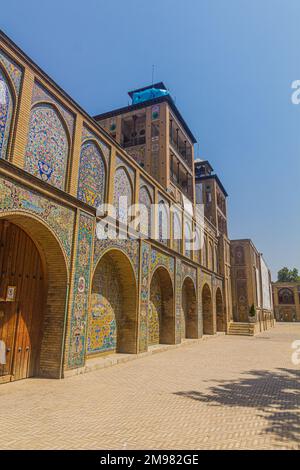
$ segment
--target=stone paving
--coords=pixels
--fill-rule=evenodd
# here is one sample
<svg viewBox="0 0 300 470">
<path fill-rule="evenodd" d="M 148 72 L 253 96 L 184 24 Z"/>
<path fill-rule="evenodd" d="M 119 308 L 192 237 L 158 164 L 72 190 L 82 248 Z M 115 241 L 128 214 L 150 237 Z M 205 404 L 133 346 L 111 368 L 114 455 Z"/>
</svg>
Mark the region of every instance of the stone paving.
<svg viewBox="0 0 300 470">
<path fill-rule="evenodd" d="M 0 401 L 1 405 L 0 422 L 1 434 L 0 449 L 300 449 L 300 365 L 293 365 L 291 357 L 293 351 L 291 345 L 294 340 L 300 340 L 300 324 L 278 324 L 275 328 L 254 337 L 218 336 L 115 366 L 59 381 L 54 380 L 32 379 L 0 386 Z"/>
</svg>

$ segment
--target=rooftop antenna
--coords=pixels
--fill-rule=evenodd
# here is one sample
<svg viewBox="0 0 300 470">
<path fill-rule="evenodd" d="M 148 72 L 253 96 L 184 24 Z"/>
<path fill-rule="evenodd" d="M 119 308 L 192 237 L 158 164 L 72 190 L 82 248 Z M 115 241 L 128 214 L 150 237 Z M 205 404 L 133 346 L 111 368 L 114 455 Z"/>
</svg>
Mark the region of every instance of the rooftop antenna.
<svg viewBox="0 0 300 470">
<path fill-rule="evenodd" d="M 153 88 L 154 80 L 154 72 L 155 66 L 153 63 L 152 68 L 152 86 Z"/>
</svg>

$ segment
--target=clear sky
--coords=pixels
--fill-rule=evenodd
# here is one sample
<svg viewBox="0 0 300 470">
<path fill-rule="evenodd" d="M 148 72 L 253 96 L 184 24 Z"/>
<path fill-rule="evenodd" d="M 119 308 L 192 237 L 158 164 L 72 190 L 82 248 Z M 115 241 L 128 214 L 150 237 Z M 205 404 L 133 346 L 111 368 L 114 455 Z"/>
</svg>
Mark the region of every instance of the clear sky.
<svg viewBox="0 0 300 470">
<path fill-rule="evenodd" d="M 151 84 L 152 64 L 155 64 L 155 81 L 164 81 L 199 143 L 199 156 L 209 160 L 221 179 L 229 195 L 230 238 L 251 238 L 270 266 L 274 275 L 282 265 L 300 268 L 300 107 L 291 103 L 291 83 L 300 78 L 300 4 L 299 0 L 96 0 L 53 0 L 46 2 L 39 0 L 10 0 L 1 4 L 1 28 L 91 115 L 107 111 L 128 104 L 127 90 Z"/>
</svg>

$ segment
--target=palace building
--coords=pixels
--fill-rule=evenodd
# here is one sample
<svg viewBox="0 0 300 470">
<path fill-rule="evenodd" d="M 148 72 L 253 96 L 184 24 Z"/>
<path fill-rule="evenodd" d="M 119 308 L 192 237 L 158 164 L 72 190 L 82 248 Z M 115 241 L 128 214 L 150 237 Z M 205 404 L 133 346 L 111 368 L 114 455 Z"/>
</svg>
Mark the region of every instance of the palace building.
<svg viewBox="0 0 300 470">
<path fill-rule="evenodd" d="M 178 344 L 183 341 L 201 338 L 203 334 L 227 333 L 233 320 L 230 245 L 227 228 L 226 191 L 208 162 L 194 159 L 195 138 L 162 82 L 129 92 L 132 105 L 92 117 L 88 114 L 2 32 L 0 42 L 0 383 L 34 376 L 60 378 L 85 371 L 89 362 L 113 354 L 141 354 L 160 344 Z M 96 209 L 103 203 L 114 205 L 118 214 L 123 212 L 119 196 L 126 197 L 127 208 L 139 203 L 146 207 L 148 224 L 145 230 L 140 226 L 129 236 L 121 222 L 117 226 L 119 237 L 114 239 L 101 239 L 96 235 L 101 216 Z M 204 204 L 203 225 L 197 215 L 196 203 Z M 108 216 L 108 231 L 114 225 Z"/>
<path fill-rule="evenodd" d="M 265 330 L 274 325 L 274 319 L 272 293 L 271 274 L 261 253 L 259 253 L 251 240 L 247 239 L 241 240 L 231 240 L 231 270 L 232 292 L 233 321 L 229 327 L 229 333 L 252 334 Z"/>
<path fill-rule="evenodd" d="M 272 284 L 273 290 L 274 312 L 276 320 L 282 322 L 300 322 L 300 282 L 283 282 L 277 281 Z"/>
</svg>

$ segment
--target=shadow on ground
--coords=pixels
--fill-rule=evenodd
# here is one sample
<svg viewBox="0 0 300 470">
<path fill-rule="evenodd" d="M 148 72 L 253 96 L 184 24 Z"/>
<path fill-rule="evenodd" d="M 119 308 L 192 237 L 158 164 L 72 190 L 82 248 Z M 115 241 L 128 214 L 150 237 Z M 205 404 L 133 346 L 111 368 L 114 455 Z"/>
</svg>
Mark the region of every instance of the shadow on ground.
<svg viewBox="0 0 300 470">
<path fill-rule="evenodd" d="M 175 394 L 189 399 L 207 403 L 212 406 L 245 407 L 249 407 L 257 409 L 268 423 L 263 433 L 271 433 L 280 441 L 284 440 L 293 441 L 300 445 L 300 371 L 296 370 L 279 368 L 271 372 L 263 370 L 252 370 L 243 374 L 248 376 L 239 380 L 225 381 L 215 381 L 218 385 L 210 387 L 207 393 L 205 393 L 193 390 L 176 392 Z"/>
</svg>

